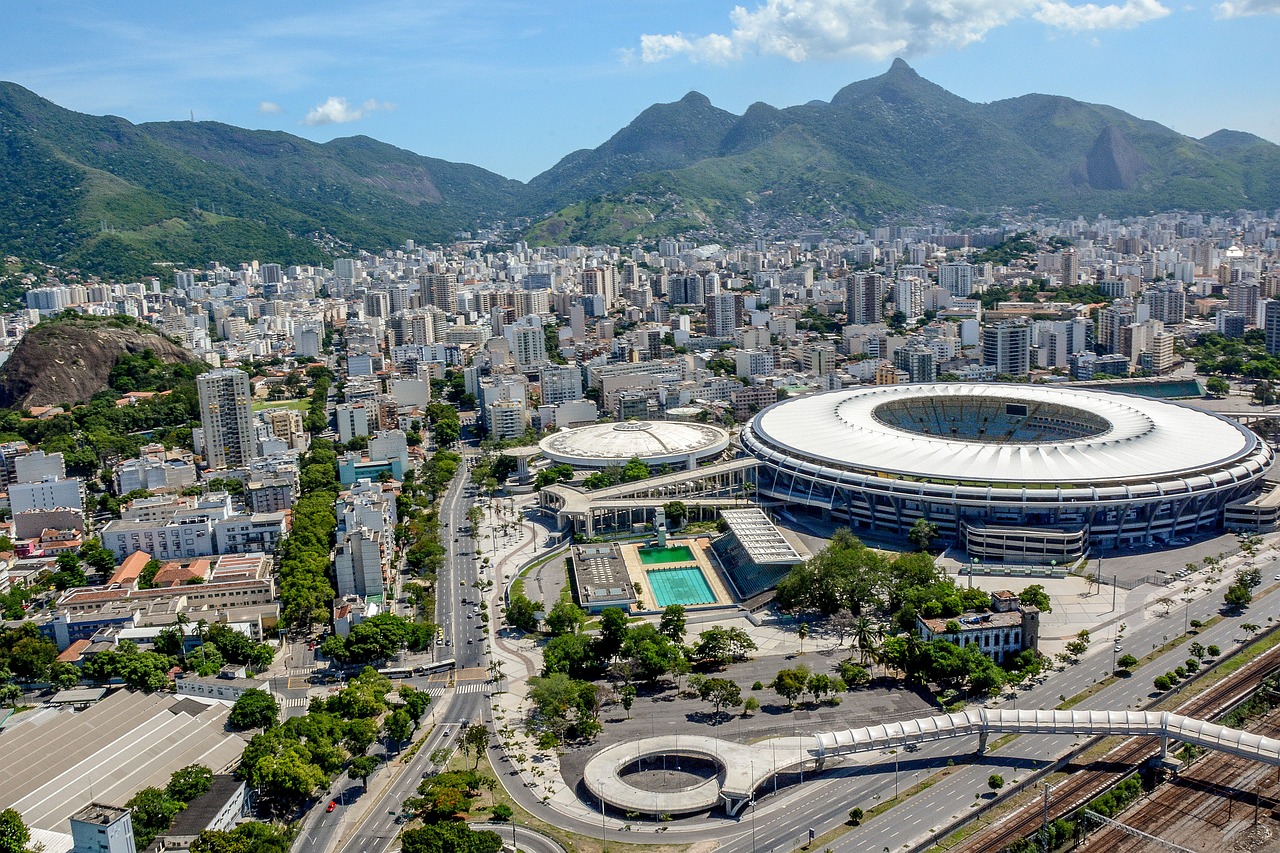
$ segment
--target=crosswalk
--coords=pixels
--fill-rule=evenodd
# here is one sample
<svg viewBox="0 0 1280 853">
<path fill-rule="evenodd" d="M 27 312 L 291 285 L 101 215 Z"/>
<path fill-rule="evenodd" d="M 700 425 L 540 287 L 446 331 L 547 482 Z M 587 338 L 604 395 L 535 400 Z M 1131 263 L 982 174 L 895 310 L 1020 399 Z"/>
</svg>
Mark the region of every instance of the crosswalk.
<svg viewBox="0 0 1280 853">
<path fill-rule="evenodd" d="M 487 691 L 488 683 L 481 681 L 474 681 L 470 682 L 464 682 L 457 684 L 455 692 L 458 694 L 466 694 L 483 693 Z"/>
<path fill-rule="evenodd" d="M 287 676 L 309 676 L 315 671 L 315 667 L 305 666 L 287 667 Z"/>
<path fill-rule="evenodd" d="M 287 697 L 283 699 L 282 705 L 284 709 L 295 708 L 302 708 L 307 707 L 310 701 L 309 697 L 304 696 L 300 697 Z"/>
</svg>

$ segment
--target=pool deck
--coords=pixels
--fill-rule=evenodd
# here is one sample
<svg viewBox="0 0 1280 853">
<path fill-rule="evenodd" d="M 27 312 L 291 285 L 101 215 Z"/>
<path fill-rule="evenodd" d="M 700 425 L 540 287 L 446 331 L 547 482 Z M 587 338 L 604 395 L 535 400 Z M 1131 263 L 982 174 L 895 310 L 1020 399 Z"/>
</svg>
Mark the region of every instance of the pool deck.
<svg viewBox="0 0 1280 853">
<path fill-rule="evenodd" d="M 669 539 L 668 546 L 687 545 L 693 553 L 694 562 L 702 571 L 704 577 L 716 599 L 715 604 L 701 605 L 690 605 L 700 607 L 733 606 L 736 601 L 709 557 L 710 537 L 704 536 L 693 539 Z M 647 571 L 679 567 L 688 563 L 656 564 L 642 564 L 638 552 L 640 544 L 628 544 L 621 547 L 622 557 L 632 581 L 640 586 L 639 599 L 642 606 L 636 608 L 641 611 L 658 612 L 662 609 L 656 604 L 657 597 L 648 580 Z"/>
</svg>

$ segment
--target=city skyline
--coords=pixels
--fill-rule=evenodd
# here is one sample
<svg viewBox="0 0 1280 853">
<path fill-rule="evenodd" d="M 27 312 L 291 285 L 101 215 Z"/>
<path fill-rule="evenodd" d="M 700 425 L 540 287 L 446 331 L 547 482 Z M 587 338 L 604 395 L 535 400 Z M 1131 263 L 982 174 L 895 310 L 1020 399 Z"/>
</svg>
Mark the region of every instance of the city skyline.
<svg viewBox="0 0 1280 853">
<path fill-rule="evenodd" d="M 120 115 L 134 122 L 195 119 L 290 132 L 319 142 L 362 133 L 421 154 L 475 165 L 524 181 L 578 149 L 596 147 L 652 103 L 673 101 L 696 89 L 721 108 L 740 113 L 757 100 L 784 107 L 830 97 L 845 84 L 883 73 L 895 56 L 902 56 L 927 79 L 978 103 L 1037 92 L 1114 106 L 1197 138 L 1226 127 L 1280 141 L 1280 114 L 1260 107 L 1250 78 L 1266 79 L 1275 66 L 1269 47 L 1280 27 L 1280 1 L 1264 0 L 1178 4 L 1149 0 L 1081 5 L 1049 0 L 877 3 L 872 0 L 759 0 L 735 10 L 733 3 L 559 4 L 546 5 L 433 3 L 427 9 L 399 0 L 378 0 L 353 9 L 337 3 L 254 5 L 236 2 L 211 10 L 135 2 L 85 15 L 78 4 L 55 2 L 10 11 L 12 24 L 0 38 L 0 76 L 78 112 Z M 1254 65 L 1186 61 L 1194 56 L 1258 56 Z"/>
</svg>

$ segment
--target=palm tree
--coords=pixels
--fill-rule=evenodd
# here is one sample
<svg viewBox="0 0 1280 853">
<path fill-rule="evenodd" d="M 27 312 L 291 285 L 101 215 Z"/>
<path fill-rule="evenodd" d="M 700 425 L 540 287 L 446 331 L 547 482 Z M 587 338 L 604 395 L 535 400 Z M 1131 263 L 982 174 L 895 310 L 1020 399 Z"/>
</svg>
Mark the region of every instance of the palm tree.
<svg viewBox="0 0 1280 853">
<path fill-rule="evenodd" d="M 867 616 L 860 616 L 855 621 L 852 630 L 853 645 L 857 647 L 860 657 L 860 662 L 865 666 L 869 659 L 875 659 L 879 643 L 883 636 L 883 629 Z"/>
<path fill-rule="evenodd" d="M 800 643 L 800 653 L 803 654 L 803 647 L 805 639 L 809 636 L 809 630 L 807 624 L 801 623 L 797 629 L 797 633 Z"/>
</svg>

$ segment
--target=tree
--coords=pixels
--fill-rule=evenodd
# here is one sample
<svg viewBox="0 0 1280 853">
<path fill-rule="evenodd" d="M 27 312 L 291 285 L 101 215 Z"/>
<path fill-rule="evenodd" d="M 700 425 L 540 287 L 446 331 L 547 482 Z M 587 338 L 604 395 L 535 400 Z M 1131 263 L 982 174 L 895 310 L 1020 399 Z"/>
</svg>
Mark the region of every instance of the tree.
<svg viewBox="0 0 1280 853">
<path fill-rule="evenodd" d="M 277 723 L 279 708 L 275 699 L 266 691 L 255 688 L 247 691 L 235 701 L 227 722 L 233 729 L 242 730 L 256 728 L 270 728 Z"/>
<path fill-rule="evenodd" d="M 637 693 L 635 686 L 630 684 L 626 684 L 619 690 L 621 703 L 627 714 L 629 720 L 630 718 L 630 712 L 633 706 Z"/>
<path fill-rule="evenodd" d="M 566 599 L 558 601 L 547 615 L 546 622 L 549 630 L 555 636 L 566 634 L 577 633 L 582 629 L 586 621 L 586 615 L 576 604 Z"/>
<path fill-rule="evenodd" d="M 505 616 L 507 623 L 511 626 L 527 634 L 535 632 L 538 626 L 538 621 L 536 615 L 536 607 L 534 602 L 519 592 L 512 592 Z"/>
<path fill-rule="evenodd" d="M 1224 595 L 1224 602 L 1230 608 L 1237 610 L 1243 609 L 1251 603 L 1253 596 L 1252 591 L 1243 583 L 1238 582 L 1231 585 Z"/>
<path fill-rule="evenodd" d="M 377 770 L 380 762 L 376 756 L 362 755 L 352 759 L 348 768 L 348 776 L 353 779 L 359 779 L 363 788 L 367 789 L 367 778 Z"/>
<path fill-rule="evenodd" d="M 384 722 L 383 730 L 391 743 L 398 745 L 404 743 L 411 737 L 414 727 L 414 722 L 403 708 L 400 708 L 390 714 Z"/>
<path fill-rule="evenodd" d="M 714 709 L 717 715 L 722 707 L 736 707 L 742 703 L 740 687 L 733 680 L 722 678 L 707 678 L 699 688 L 699 695 L 701 699 L 712 703 Z"/>
<path fill-rule="evenodd" d="M 346 731 L 344 743 L 349 751 L 354 755 L 364 754 L 377 738 L 377 725 L 372 719 L 364 718 L 350 719 L 346 724 Z"/>
<path fill-rule="evenodd" d="M 600 633 L 593 645 L 596 656 L 602 664 L 606 664 L 621 652 L 628 628 L 628 621 L 626 615 L 619 607 L 608 607 L 601 613 L 600 622 Z"/>
<path fill-rule="evenodd" d="M 666 519 L 677 529 L 682 525 L 688 514 L 686 505 L 682 501 L 676 500 L 664 504 L 663 508 Z"/>
<path fill-rule="evenodd" d="M 130 810 L 136 845 L 145 848 L 160 833 L 168 829 L 174 816 L 184 807 L 182 803 L 172 799 L 161 789 L 153 787 L 146 787 L 137 792 L 126 804 Z"/>
<path fill-rule="evenodd" d="M 1172 682 L 1168 675 L 1159 675 L 1153 681 L 1153 686 L 1157 691 L 1162 692 L 1168 691 L 1172 686 Z"/>
<path fill-rule="evenodd" d="M 170 798 L 184 804 L 189 804 L 197 798 L 210 790 L 213 779 L 212 771 L 206 766 L 199 764 L 191 764 L 179 769 L 172 774 L 165 790 Z"/>
<path fill-rule="evenodd" d="M 675 643 L 683 643 L 686 627 L 686 619 L 684 606 L 677 604 L 671 604 L 666 607 L 661 616 L 658 630 L 660 634 Z"/>
<path fill-rule="evenodd" d="M 927 551 L 929 545 L 937 536 L 939 532 L 938 526 L 924 518 L 919 518 L 913 524 L 908 533 L 908 539 L 921 551 Z"/>
<path fill-rule="evenodd" d="M 1048 613 L 1052 612 L 1051 602 L 1049 597 L 1043 586 L 1039 584 L 1032 584 L 1023 589 L 1018 597 L 1021 604 L 1035 607 L 1043 613 Z"/>
<path fill-rule="evenodd" d="M 797 628 L 797 634 L 800 644 L 800 653 L 803 654 L 804 641 L 809 635 L 809 630 L 807 624 L 801 623 Z"/>
<path fill-rule="evenodd" d="M 988 786 L 991 790 L 996 791 L 1000 789 L 1004 786 L 1005 782 L 1002 776 L 998 774 L 991 774 L 987 781 Z"/>
<path fill-rule="evenodd" d="M 23 691 L 18 685 L 11 683 L 0 684 L 0 705 L 7 704 L 15 709 L 23 696 Z"/>
<path fill-rule="evenodd" d="M 0 853 L 25 853 L 26 846 L 30 838 L 30 833 L 20 814 L 12 808 L 7 808 L 0 812 Z"/>
<path fill-rule="evenodd" d="M 72 689 L 79 683 L 81 675 L 78 667 L 73 664 L 64 662 L 56 662 L 50 667 L 49 679 L 53 686 L 60 690 Z"/>
<path fill-rule="evenodd" d="M 1138 659 L 1131 654 L 1124 654 L 1117 662 L 1118 666 L 1122 669 L 1127 671 L 1131 671 L 1139 665 Z"/>
<path fill-rule="evenodd" d="M 491 813 L 493 820 L 503 822 L 510 820 L 514 814 L 513 809 L 508 805 L 504 803 L 497 803 L 491 807 Z"/>
<path fill-rule="evenodd" d="M 1231 388 L 1230 384 L 1227 380 L 1220 377 L 1215 376 L 1208 379 L 1205 384 L 1207 394 L 1213 396 L 1222 397 L 1230 394 Z"/>
<path fill-rule="evenodd" d="M 462 747 L 465 752 L 473 756 L 475 769 L 478 769 L 479 760 L 489 745 L 490 738 L 488 729 L 483 724 L 471 724 L 466 729 L 462 741 Z"/>
<path fill-rule="evenodd" d="M 791 705 L 794 705 L 795 701 L 805 691 L 810 673 L 807 667 L 802 665 L 794 668 L 780 670 L 775 677 L 770 686 Z"/>
<path fill-rule="evenodd" d="M 470 829 L 465 823 L 444 820 L 428 824 L 422 828 L 406 831 L 401 837 L 403 853 L 497 853 L 502 847 L 501 837 L 496 833 L 488 830 L 478 831 Z"/>
<path fill-rule="evenodd" d="M 858 806 L 848 811 L 849 823 L 854 826 L 859 826 L 864 818 L 864 810 Z"/>
</svg>

